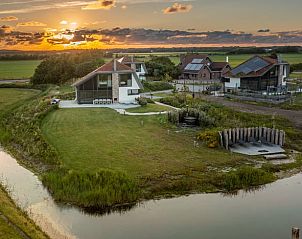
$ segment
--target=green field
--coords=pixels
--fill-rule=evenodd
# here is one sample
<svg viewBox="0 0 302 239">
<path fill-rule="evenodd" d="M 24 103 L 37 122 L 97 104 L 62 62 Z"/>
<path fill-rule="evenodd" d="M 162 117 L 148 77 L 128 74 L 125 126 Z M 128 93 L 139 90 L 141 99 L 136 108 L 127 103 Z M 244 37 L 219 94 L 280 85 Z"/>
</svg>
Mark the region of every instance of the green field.
<svg viewBox="0 0 302 239">
<path fill-rule="evenodd" d="M 6 216 L 11 222 L 19 227 L 23 231 L 32 238 L 47 238 L 23 212 L 19 209 L 16 206 L 13 202 L 9 197 L 5 191 L 0 184 L 0 213 Z M 37 94 L 37 91 L 32 90 L 14 89 L 0 89 L 0 121 L 5 113 L 11 110 L 13 106 Z M 0 238 L 6 239 L 22 239 L 23 237 L 11 226 L 2 218 L 0 216 Z M 1 125 L 0 126 L 0 140 L 3 135 Z"/>
<path fill-rule="evenodd" d="M 41 61 L 37 60 L 24 60 L 20 61 L 0 61 L 0 79 L 19 79 L 30 78 L 34 73 L 35 68 L 39 65 Z M 175 64 L 179 64 L 179 55 L 182 53 L 135 53 L 137 54 L 132 54 L 145 61 L 150 60 L 151 56 L 168 56 Z M 241 55 L 229 55 L 229 61 L 232 67 L 234 67 L 238 65 L 252 56 L 254 54 L 245 54 Z M 302 63 L 302 54 L 281 54 L 284 60 L 288 61 L 291 64 Z M 210 52 L 212 60 L 217 61 L 226 61 L 226 55 L 220 53 Z M 108 62 L 112 59 L 108 58 L 105 58 L 105 62 Z"/>
<path fill-rule="evenodd" d="M 42 61 L 36 60 L 23 60 L 21 61 L 0 61 L 0 80 L 3 79 L 22 79 L 29 78 L 33 75 L 36 68 L 40 63 Z"/>
</svg>

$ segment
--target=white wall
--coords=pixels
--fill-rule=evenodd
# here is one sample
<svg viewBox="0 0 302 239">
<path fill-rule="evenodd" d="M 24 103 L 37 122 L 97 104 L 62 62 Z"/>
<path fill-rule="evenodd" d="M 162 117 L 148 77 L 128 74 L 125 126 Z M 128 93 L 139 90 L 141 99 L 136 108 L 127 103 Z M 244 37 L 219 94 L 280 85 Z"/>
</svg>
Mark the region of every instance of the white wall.
<svg viewBox="0 0 302 239">
<path fill-rule="evenodd" d="M 140 88 L 137 83 L 133 74 L 132 75 L 132 87 L 119 87 L 119 103 L 133 103 L 137 102 L 134 100 L 139 97 L 141 96 L 139 95 L 128 95 L 128 90 L 131 89 L 135 89 L 139 90 Z"/>
<path fill-rule="evenodd" d="M 235 88 L 233 89 L 238 88 L 240 87 L 240 78 L 229 78 L 230 80 L 230 82 L 225 82 L 225 88 Z"/>
</svg>

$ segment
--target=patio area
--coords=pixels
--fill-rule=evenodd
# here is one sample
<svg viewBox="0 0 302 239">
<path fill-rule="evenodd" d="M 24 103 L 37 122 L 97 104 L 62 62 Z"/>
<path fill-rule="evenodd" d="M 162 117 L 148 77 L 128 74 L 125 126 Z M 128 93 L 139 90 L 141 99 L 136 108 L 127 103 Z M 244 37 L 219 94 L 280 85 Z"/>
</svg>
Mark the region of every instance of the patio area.
<svg viewBox="0 0 302 239">
<path fill-rule="evenodd" d="M 112 104 L 78 104 L 76 101 L 72 100 L 65 100 L 59 102 L 59 108 L 65 109 L 72 108 L 102 108 L 121 109 L 128 109 L 135 108 L 139 106 L 138 104 L 122 104 L 118 103 Z"/>
<path fill-rule="evenodd" d="M 241 145 L 239 144 L 234 144 L 230 149 L 231 152 L 243 154 L 251 156 L 269 155 L 276 154 L 281 154 L 285 152 L 285 151 L 281 146 L 277 145 L 267 145 L 263 144 L 255 145 L 251 143 L 245 143 Z"/>
</svg>

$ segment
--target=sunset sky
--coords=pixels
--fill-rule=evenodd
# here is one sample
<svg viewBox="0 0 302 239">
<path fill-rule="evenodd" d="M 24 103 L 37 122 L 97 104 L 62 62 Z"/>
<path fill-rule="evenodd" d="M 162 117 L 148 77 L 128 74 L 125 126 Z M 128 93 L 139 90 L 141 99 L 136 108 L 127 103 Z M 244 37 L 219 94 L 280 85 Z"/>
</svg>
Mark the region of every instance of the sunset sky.
<svg viewBox="0 0 302 239">
<path fill-rule="evenodd" d="M 302 39 L 302 0 L 296 0 L 197 0 L 193 1 L 147 0 L 75 0 L 71 1 L 59 0 L 0 0 L 0 49 L 14 49 L 31 50 L 77 48 L 103 48 L 124 47 L 163 46 L 188 45 L 241 45 L 302 45 Z"/>
</svg>

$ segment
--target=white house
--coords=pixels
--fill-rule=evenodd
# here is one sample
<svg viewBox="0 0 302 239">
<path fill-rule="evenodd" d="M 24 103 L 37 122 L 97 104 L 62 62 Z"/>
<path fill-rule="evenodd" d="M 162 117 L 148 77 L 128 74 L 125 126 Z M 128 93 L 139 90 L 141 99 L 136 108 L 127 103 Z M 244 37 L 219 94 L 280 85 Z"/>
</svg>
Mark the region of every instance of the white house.
<svg viewBox="0 0 302 239">
<path fill-rule="evenodd" d="M 76 94 L 76 101 L 80 104 L 92 104 L 101 102 L 102 103 L 135 103 L 136 98 L 140 97 L 140 91 L 143 87 L 141 82 L 138 77 L 137 73 L 133 69 L 128 66 L 121 63 L 116 60 L 114 60 L 106 64 L 105 64 L 94 71 L 85 76 L 73 84 L 75 88 Z"/>
<path fill-rule="evenodd" d="M 146 79 L 147 69 L 145 63 L 141 61 L 137 61 L 134 57 L 135 56 L 125 56 L 119 59 L 118 58 L 118 63 L 119 62 L 132 68 L 137 74 L 140 80 L 144 80 Z"/>
</svg>

